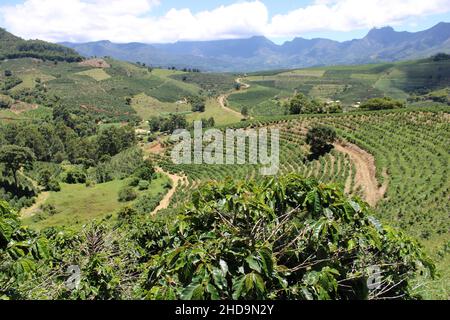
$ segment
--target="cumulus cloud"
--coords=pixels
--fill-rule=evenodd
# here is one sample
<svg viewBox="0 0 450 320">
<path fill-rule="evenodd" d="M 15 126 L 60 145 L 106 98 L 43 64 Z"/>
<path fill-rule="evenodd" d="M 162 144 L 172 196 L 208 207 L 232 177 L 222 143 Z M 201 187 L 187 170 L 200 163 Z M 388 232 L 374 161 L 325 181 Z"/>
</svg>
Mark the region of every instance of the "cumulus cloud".
<svg viewBox="0 0 450 320">
<path fill-rule="evenodd" d="M 450 0 L 316 0 L 310 5 L 284 14 L 276 15 L 271 19 L 267 7 L 260 0 L 240 2 L 226 6 L 221 6 L 212 10 L 194 13 L 189 9 L 172 9 L 160 17 L 152 15 L 152 9 L 160 4 L 160 0 L 25 0 L 22 4 L 0 7 L 0 12 L 5 27 L 10 31 L 25 38 L 38 38 L 51 41 L 69 41 L 82 42 L 108 39 L 117 42 L 172 42 L 180 40 L 203 40 L 241 38 L 257 35 L 265 35 L 271 37 L 291 37 L 314 31 L 343 31 L 398 24 L 412 18 L 450 11 Z"/>
<path fill-rule="evenodd" d="M 409 19 L 435 14 L 450 12 L 450 0 L 337 0 L 317 0 L 314 4 L 304 8 L 300 8 L 291 12 L 274 16 L 270 24 L 267 29 L 266 33 L 275 37 L 286 36 L 290 36 L 307 32 L 324 31 L 347 31 L 400 24 Z"/>
</svg>

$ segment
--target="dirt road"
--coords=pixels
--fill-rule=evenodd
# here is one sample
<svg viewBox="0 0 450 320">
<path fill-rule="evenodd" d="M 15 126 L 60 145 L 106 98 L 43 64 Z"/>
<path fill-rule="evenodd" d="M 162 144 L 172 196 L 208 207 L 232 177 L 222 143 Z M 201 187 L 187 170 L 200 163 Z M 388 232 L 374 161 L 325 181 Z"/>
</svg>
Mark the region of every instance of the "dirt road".
<svg viewBox="0 0 450 320">
<path fill-rule="evenodd" d="M 48 198 L 50 194 L 49 192 L 41 192 L 38 196 L 35 203 L 30 207 L 21 210 L 20 214 L 22 219 L 34 216 L 34 215 L 40 211 L 40 206 L 45 203 Z"/>
<path fill-rule="evenodd" d="M 228 97 L 231 93 L 227 93 L 229 94 L 224 94 L 219 96 L 218 99 L 219 104 L 221 107 L 222 108 L 228 112 L 232 113 L 241 118 L 243 117 L 241 113 L 226 106 L 226 101 Z M 241 78 L 238 78 L 234 81 L 237 83 L 241 85 L 241 90 L 246 90 L 250 88 L 250 85 L 243 83 Z"/>
<path fill-rule="evenodd" d="M 164 171 L 160 168 L 156 168 L 156 172 L 162 173 L 168 176 L 172 182 L 172 187 L 167 193 L 161 201 L 157 208 L 151 213 L 151 215 L 155 215 L 160 211 L 168 208 L 171 200 L 181 182 L 185 181 L 186 178 L 183 176 L 175 175 Z"/>
<path fill-rule="evenodd" d="M 376 175 L 376 169 L 374 157 L 364 150 L 355 145 L 346 142 L 334 143 L 335 148 L 337 151 L 348 155 L 354 164 L 356 169 L 355 180 L 355 187 L 361 187 L 364 193 L 365 200 L 373 207 L 383 198 L 387 190 L 388 182 L 388 177 L 386 173 L 384 173 L 384 183 L 380 188 Z"/>
</svg>

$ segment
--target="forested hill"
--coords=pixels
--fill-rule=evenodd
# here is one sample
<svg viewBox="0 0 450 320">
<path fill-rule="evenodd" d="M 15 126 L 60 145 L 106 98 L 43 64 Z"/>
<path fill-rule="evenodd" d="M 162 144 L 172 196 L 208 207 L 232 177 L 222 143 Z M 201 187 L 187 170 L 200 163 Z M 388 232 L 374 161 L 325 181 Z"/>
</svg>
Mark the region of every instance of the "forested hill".
<svg viewBox="0 0 450 320">
<path fill-rule="evenodd" d="M 54 44 L 39 40 L 24 40 L 12 34 L 1 28 L 0 29 L 0 59 L 30 58 L 34 58 L 46 60 L 74 62 L 81 61 L 82 57 L 74 50 L 57 44 Z"/>
</svg>

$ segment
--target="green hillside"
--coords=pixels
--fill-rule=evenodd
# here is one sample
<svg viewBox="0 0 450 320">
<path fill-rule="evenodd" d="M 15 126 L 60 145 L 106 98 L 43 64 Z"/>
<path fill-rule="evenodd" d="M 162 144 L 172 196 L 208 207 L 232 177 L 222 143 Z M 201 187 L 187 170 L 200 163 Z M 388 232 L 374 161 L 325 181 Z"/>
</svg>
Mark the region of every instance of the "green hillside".
<svg viewBox="0 0 450 320">
<path fill-rule="evenodd" d="M 323 101 L 330 100 L 334 101 L 339 100 L 348 108 L 371 98 L 388 96 L 393 98 L 411 102 L 415 100 L 421 100 L 420 97 L 436 90 L 441 90 L 450 87 L 450 57 L 446 55 L 442 55 L 422 60 L 396 63 L 354 66 L 342 66 L 306 69 L 271 73 L 253 74 L 246 77 L 244 81 L 251 85 L 250 89 L 244 92 L 234 94 L 229 97 L 230 107 L 240 111 L 245 105 L 254 116 L 260 115 L 283 114 L 284 110 L 278 107 L 279 101 L 289 97 L 295 92 L 299 92 L 316 99 Z"/>
<path fill-rule="evenodd" d="M 241 75 L 203 73 L 192 70 L 161 69 L 107 58 L 85 60 L 59 59 L 66 55 L 64 50 L 30 45 L 31 51 L 20 51 L 22 40 L 4 32 L 4 42 L 15 50 L 3 49 L 7 55 L 19 52 L 31 54 L 27 57 L 0 61 L 0 299 L 197 299 L 363 299 L 404 298 L 448 299 L 450 292 L 449 181 L 449 149 L 450 57 L 443 54 L 424 60 L 372 65 L 323 67 Z M 268 180 L 260 175 L 261 166 L 256 164 L 174 164 L 171 157 L 173 144 L 169 135 L 177 129 L 192 129 L 192 120 L 208 120 L 208 126 L 223 131 L 229 128 L 258 129 L 280 129 L 279 173 Z M 341 100 L 344 110 L 335 114 L 324 114 L 313 108 L 301 115 L 286 115 L 286 102 L 295 93 L 304 93 L 303 104 Z M 81 256 L 80 265 L 85 275 L 81 290 L 67 291 L 59 271 L 49 266 L 71 265 L 73 258 L 88 250 L 94 241 L 95 255 Z M 323 155 L 313 155 L 308 136 L 310 129 L 327 127 L 338 136 Z M 405 102 L 406 109 L 363 111 L 359 103 L 375 97 L 390 97 Z M 381 265 L 387 286 L 382 294 L 368 290 L 365 267 Z M 250 144 L 245 140 L 244 149 L 250 152 Z M 32 54 L 36 51 L 42 55 L 39 60 Z M 44 293 L 42 279 L 47 280 Z"/>
<path fill-rule="evenodd" d="M 98 121 L 107 122 L 121 122 L 125 121 L 138 122 L 142 120 L 148 120 L 148 117 L 171 113 L 191 113 L 191 108 L 188 104 L 176 104 L 190 96 L 217 94 L 224 87 L 214 88 L 214 92 L 209 92 L 195 82 L 183 80 L 184 75 L 189 77 L 191 73 L 173 70 L 151 69 L 141 66 L 110 59 L 105 59 L 109 67 L 103 68 L 97 68 L 89 65 L 89 61 L 80 63 L 42 61 L 31 59 L 12 59 L 0 63 L 0 84 L 3 88 L 4 94 L 17 101 L 23 101 L 43 107 L 52 107 L 57 104 L 63 105 L 70 108 L 75 113 L 86 113 Z M 22 118 L 26 116 L 25 111 L 18 114 L 6 109 L 0 109 L 0 115 L 4 118 Z M 235 81 L 228 81 L 228 88 L 232 88 Z M 140 96 L 147 96 L 151 99 L 139 99 Z M 45 96 L 45 99 L 38 99 L 38 96 Z M 6 77 L 6 72 L 12 73 Z"/>
<path fill-rule="evenodd" d="M 74 50 L 60 45 L 38 40 L 29 40 L 27 41 L 13 35 L 0 27 L 0 60 L 6 59 L 27 58 L 32 58 L 56 61 L 65 61 L 70 62 L 81 61 L 82 57 Z"/>
</svg>

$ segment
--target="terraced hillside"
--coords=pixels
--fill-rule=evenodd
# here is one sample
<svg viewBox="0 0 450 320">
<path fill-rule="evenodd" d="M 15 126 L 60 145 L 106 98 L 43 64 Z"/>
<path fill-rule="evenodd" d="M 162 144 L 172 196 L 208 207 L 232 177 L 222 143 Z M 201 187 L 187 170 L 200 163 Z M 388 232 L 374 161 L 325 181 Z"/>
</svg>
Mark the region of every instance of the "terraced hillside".
<svg viewBox="0 0 450 320">
<path fill-rule="evenodd" d="M 255 116 L 262 115 L 266 116 L 276 114 L 281 115 L 286 111 L 280 107 L 280 101 L 290 96 L 295 92 L 300 92 L 313 98 L 324 101 L 330 100 L 334 101 L 339 100 L 348 108 L 356 105 L 370 98 L 388 96 L 393 98 L 412 102 L 418 97 L 438 91 L 449 87 L 450 79 L 450 60 L 448 56 L 444 55 L 417 61 L 403 62 L 392 64 L 365 65 L 361 66 L 342 66 L 306 69 L 280 72 L 255 74 L 247 76 L 244 80 L 252 86 L 248 91 L 234 94 L 229 97 L 230 106 L 239 111 L 245 106 L 249 109 L 250 113 Z M 441 101 L 445 103 L 450 102 L 447 97 Z"/>
<path fill-rule="evenodd" d="M 429 111 L 413 112 L 409 111 L 347 114 L 336 116 L 312 116 L 279 120 L 258 121 L 248 126 L 275 127 L 281 129 L 281 138 L 280 173 L 297 172 L 307 177 L 314 177 L 324 182 L 337 183 L 348 194 L 362 197 L 377 208 L 380 218 L 398 227 L 419 238 L 436 260 L 444 279 L 450 274 L 448 267 L 450 259 L 449 250 L 450 209 L 448 199 L 450 195 L 449 161 L 450 119 L 448 112 L 429 109 Z M 253 165 L 173 165 L 165 154 L 160 161 L 162 167 L 169 171 L 187 176 L 187 181 L 181 187 L 173 199 L 172 206 L 178 206 L 184 203 L 192 191 L 196 190 L 199 184 L 213 180 L 259 178 L 259 166 Z M 309 151 L 305 141 L 306 129 L 316 124 L 322 124 L 336 128 L 341 140 L 331 153 L 315 161 L 305 161 Z M 430 296 L 448 297 L 450 286 L 447 280 L 439 280 L 426 289 Z"/>
<path fill-rule="evenodd" d="M 20 108 L 0 109 L 0 116 L 4 119 L 31 119 L 51 113 L 51 109 L 45 109 L 57 103 L 68 107 L 75 112 L 86 112 L 103 122 L 121 122 L 125 121 L 138 122 L 145 120 L 152 116 L 159 116 L 171 113 L 191 114 L 191 106 L 184 102 L 186 97 L 199 95 L 203 95 L 212 99 L 223 91 L 227 91 L 233 88 L 234 80 L 231 76 L 209 75 L 173 70 L 153 69 L 142 66 L 109 59 L 98 59 L 88 60 L 80 63 L 54 62 L 35 59 L 14 59 L 0 62 L 0 84 L 5 94 L 10 96 L 14 104 L 30 101 L 29 106 Z M 217 102 L 208 110 L 208 116 L 214 115 L 214 109 L 220 109 Z M 36 96 L 43 96 L 49 97 L 44 102 L 36 103 Z M 221 79 L 221 84 L 216 87 L 213 83 L 215 79 Z M 36 109 L 41 110 L 31 113 L 27 112 Z M 191 119 L 196 119 L 194 114 Z M 37 87 L 41 89 L 38 93 Z M 97 63 L 102 60 L 102 64 Z M 237 120 L 232 117 L 232 121 Z"/>
</svg>

